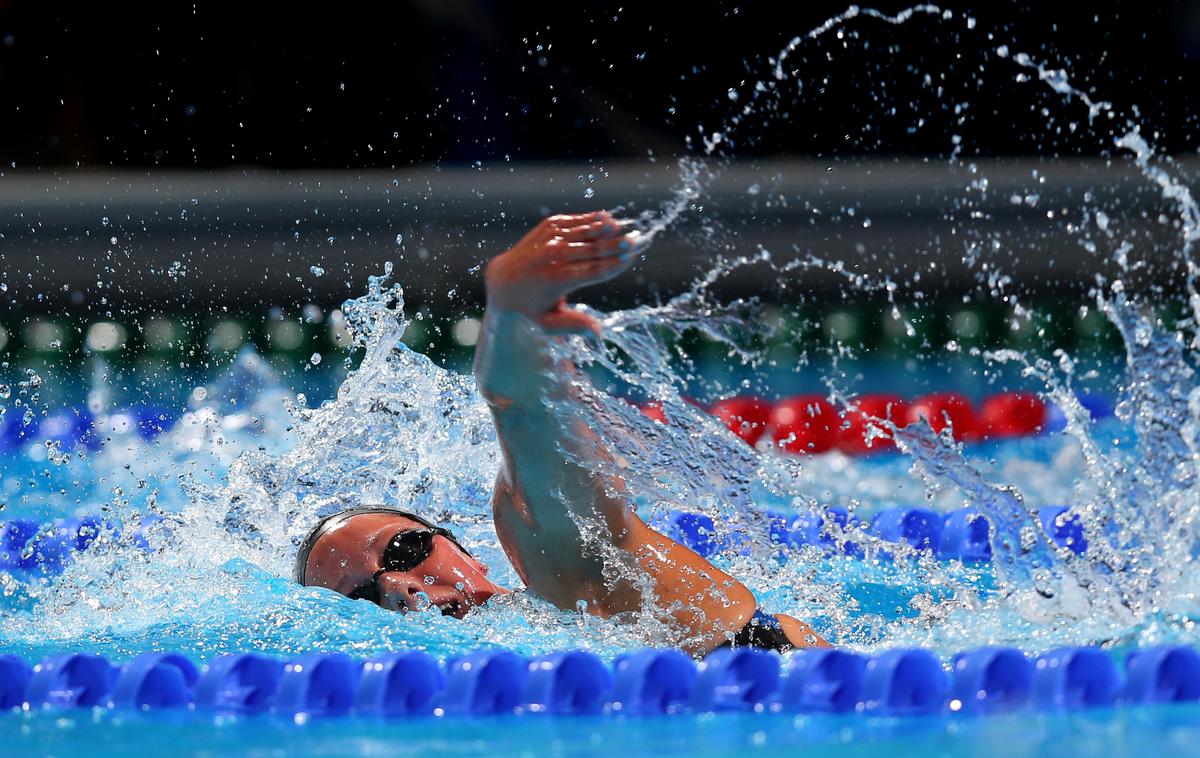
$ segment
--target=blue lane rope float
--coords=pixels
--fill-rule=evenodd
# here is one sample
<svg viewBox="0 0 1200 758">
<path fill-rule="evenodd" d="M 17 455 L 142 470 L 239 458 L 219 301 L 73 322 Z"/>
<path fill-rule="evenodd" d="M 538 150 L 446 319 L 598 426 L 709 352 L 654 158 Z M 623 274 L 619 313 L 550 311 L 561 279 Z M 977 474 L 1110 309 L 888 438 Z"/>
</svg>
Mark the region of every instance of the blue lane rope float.
<svg viewBox="0 0 1200 758">
<path fill-rule="evenodd" d="M 987 563 L 991 558 L 988 519 L 974 509 L 966 508 L 944 513 L 921 507 L 897 506 L 878 510 L 866 523 L 839 506 L 819 511 L 797 513 L 768 509 L 770 539 L 777 544 L 790 547 L 813 546 L 830 553 L 862 559 L 864 552 L 854 537 L 855 533 L 868 534 L 888 542 L 906 543 L 914 549 L 933 551 L 940 559 Z M 736 537 L 718 539 L 715 523 L 711 517 L 701 514 L 674 513 L 658 523 L 668 534 L 705 557 L 736 548 Z M 1063 516 L 1069 525 L 1061 532 L 1050 535 L 1059 545 L 1075 537 L 1075 521 L 1065 516 L 1067 507 L 1055 506 L 1046 509 L 1050 520 Z M 1083 545 L 1081 528 L 1073 544 Z M 835 539 L 834 530 L 842 532 L 843 540 Z"/>
<path fill-rule="evenodd" d="M 45 658 L 34 666 L 26 689 L 24 705 L 28 708 L 37 706 L 54 707 L 92 707 L 104 705 L 119 672 L 105 657 L 96 655 L 63 653 Z"/>
<path fill-rule="evenodd" d="M 193 691 L 199 677 L 199 671 L 189 659 L 179 654 L 143 653 L 121 668 L 108 702 L 110 707 L 127 710 L 145 710 L 184 707 L 191 702 Z"/>
<path fill-rule="evenodd" d="M 1022 652 L 1011 648 L 987 647 L 959 654 L 952 660 L 952 702 L 960 703 L 960 710 L 967 713 L 984 713 L 1001 712 L 1018 708 L 1030 701 L 1035 675 L 1034 666 Z"/>
<path fill-rule="evenodd" d="M 355 707 L 356 714 L 383 717 L 393 717 L 433 712 L 435 696 L 444 689 L 446 678 L 441 669 L 430 656 L 419 652 L 399 652 L 384 654 L 365 662 L 361 673 Z"/>
<path fill-rule="evenodd" d="M 697 670 L 691 659 L 678 650 L 645 649 L 619 656 L 614 662 L 614 685 L 612 693 L 611 706 L 613 711 L 635 715 L 672 714 L 686 709 L 697 678 Z"/>
<path fill-rule="evenodd" d="M 855 533 L 870 534 L 887 542 L 905 543 L 915 549 L 931 551 L 940 559 L 979 563 L 991 561 L 988 519 L 970 507 L 944 513 L 925 508 L 902 506 L 877 510 L 868 525 L 838 506 L 819 512 L 794 513 L 773 509 L 768 511 L 770 541 L 791 548 L 810 546 L 832 553 L 861 559 L 865 554 L 853 537 Z M 41 576 L 57 574 L 71 561 L 74 553 L 85 550 L 104 534 L 118 540 L 121 530 L 98 515 L 41 522 L 25 518 L 0 522 L 0 571 Z M 655 522 L 655 527 L 705 557 L 739 549 L 738 535 L 719 535 L 712 517 L 704 514 L 675 512 Z M 1040 509 L 1037 516 L 1046 534 L 1055 544 L 1081 555 L 1087 546 L 1080 517 L 1065 506 L 1050 506 Z M 153 516 L 143 518 L 131 538 L 139 547 L 149 549 L 144 531 L 160 518 Z M 835 526 L 847 539 L 839 542 L 829 530 Z M 890 558 L 890 554 L 882 550 L 881 557 Z"/>
<path fill-rule="evenodd" d="M 38 413 L 23 413 L 14 408 L 0 418 L 0 454 L 11 454 L 31 442 L 57 443 L 62 450 L 84 449 L 95 452 L 104 445 L 104 438 L 97 430 L 95 416 L 85 407 L 67 407 L 52 411 L 44 416 Z M 109 421 L 127 425 L 143 439 L 149 441 L 172 429 L 181 416 L 181 412 L 160 405 L 140 405 L 114 410 L 108 417 Z"/>
<path fill-rule="evenodd" d="M 1044 710 L 1077 709 L 1087 707 L 1104 707 L 1114 705 L 1121 693 L 1122 684 L 1120 674 L 1112 658 L 1104 652 L 1095 648 L 1076 647 L 1055 649 L 1038 658 L 1033 690 L 1033 701 Z"/>
<path fill-rule="evenodd" d="M 854 711 L 863 700 L 862 683 L 866 670 L 867 660 L 863 655 L 835 649 L 814 649 L 793 657 L 788 661 L 787 676 L 783 679 L 776 698 L 781 710 L 789 712 L 813 712 L 842 713 Z"/>
<path fill-rule="evenodd" d="M 904 543 L 917 550 L 931 551 L 940 559 L 977 563 L 990 562 L 992 555 L 989 535 L 990 524 L 987 518 L 970 507 L 944 513 L 921 507 L 898 506 L 879 510 L 869 519 L 869 526 L 840 507 L 832 507 L 820 512 L 795 513 L 768 509 L 770 539 L 777 544 L 790 547 L 816 546 L 827 553 L 859 558 L 865 554 L 854 538 L 855 533 L 869 534 L 887 542 Z M 738 549 L 738 537 L 719 534 L 713 518 L 704 514 L 674 512 L 654 523 L 667 534 L 706 558 Z M 1058 546 L 1082 555 L 1087 546 L 1080 517 L 1065 506 L 1048 506 L 1039 510 L 1038 518 L 1047 536 Z M 846 539 L 838 541 L 834 535 L 838 530 Z"/>
<path fill-rule="evenodd" d="M 8 655 L 0 655 L 0 708 L 5 710 L 19 707 L 25 702 L 26 694 L 32 674 L 32 670 L 24 660 L 16 656 Z"/>
<path fill-rule="evenodd" d="M 698 674 L 689 703 L 692 710 L 699 712 L 761 710 L 768 706 L 772 695 L 777 691 L 780 679 L 780 665 L 778 656 L 766 651 L 749 648 L 735 649 L 724 648 L 710 653 L 698 666 Z"/>
<path fill-rule="evenodd" d="M 324 655 L 312 654 L 292 659 L 285 664 L 274 698 L 274 708 L 281 713 L 292 714 L 304 714 L 315 717 L 343 716 L 348 715 L 354 704 L 358 677 L 361 666 L 347 655 L 336 653 Z"/>
<path fill-rule="evenodd" d="M 400 718 L 415 716 L 472 717 L 514 713 L 537 717 L 611 714 L 626 716 L 728 712 L 785 713 L 851 713 L 895 717 L 961 714 L 965 717 L 1024 710 L 1048 711 L 1200 701 L 1200 655 L 1190 647 L 1162 646 L 1131 652 L 1121 667 L 1110 653 L 1091 647 L 1062 647 L 1032 659 L 1013 648 L 982 648 L 955 655 L 947 669 L 934 653 L 920 649 L 896 649 L 870 655 L 835 649 L 801 650 L 785 655 L 753 649 L 721 649 L 696 662 L 676 650 L 645 649 L 620 656 L 610 668 L 591 652 L 571 651 L 527 658 L 505 650 L 480 650 L 449 660 L 444 667 L 423 651 L 386 653 L 363 662 L 341 653 L 304 655 L 285 661 L 251 653 L 223 655 L 201 670 L 179 653 L 145 653 L 120 666 L 99 655 L 76 653 L 55 654 L 31 666 L 18 656 L 0 656 L 0 709 L 49 709 L 94 708 L 134 711 L 183 710 L 216 714 L 269 714 L 291 720 L 337 717 Z"/>
<path fill-rule="evenodd" d="M 209 711 L 254 714 L 265 712 L 270 709 L 284 671 L 285 662 L 253 654 L 230 654 L 218 658 L 209 665 L 196 685 L 193 702 L 196 708 Z"/>
</svg>

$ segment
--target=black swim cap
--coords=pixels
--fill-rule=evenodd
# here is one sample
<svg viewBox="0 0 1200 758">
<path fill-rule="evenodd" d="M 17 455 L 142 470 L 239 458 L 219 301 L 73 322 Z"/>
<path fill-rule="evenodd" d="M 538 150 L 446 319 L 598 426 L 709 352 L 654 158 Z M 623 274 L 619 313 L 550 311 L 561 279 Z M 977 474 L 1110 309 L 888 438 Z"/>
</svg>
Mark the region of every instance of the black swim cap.
<svg viewBox="0 0 1200 758">
<path fill-rule="evenodd" d="M 355 516 L 367 514 L 388 514 L 409 518 L 429 528 L 435 528 L 435 524 L 420 516 L 403 510 L 381 506 L 362 506 L 344 510 L 322 518 L 310 531 L 298 548 L 294 566 L 293 579 L 298 583 L 304 585 L 307 565 L 312 550 L 318 540 L 328 531 L 343 524 Z M 470 555 L 452 536 L 454 543 Z"/>
</svg>

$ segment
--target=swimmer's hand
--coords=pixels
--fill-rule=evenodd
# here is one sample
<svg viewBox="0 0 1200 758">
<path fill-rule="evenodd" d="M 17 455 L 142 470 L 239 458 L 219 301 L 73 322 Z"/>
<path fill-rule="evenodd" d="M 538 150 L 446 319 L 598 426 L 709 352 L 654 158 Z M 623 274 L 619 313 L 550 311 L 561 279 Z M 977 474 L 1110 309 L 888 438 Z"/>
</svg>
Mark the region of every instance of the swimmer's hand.
<svg viewBox="0 0 1200 758">
<path fill-rule="evenodd" d="M 509 250 L 493 259 L 488 265 L 485 276 L 488 308 L 523 314 L 553 332 L 599 332 L 599 326 L 591 316 L 567 307 L 565 296 L 574 290 L 611 279 L 628 269 L 633 263 L 636 234 L 627 233 L 619 222 L 605 210 L 593 213 L 551 216 L 545 219 Z"/>
</svg>

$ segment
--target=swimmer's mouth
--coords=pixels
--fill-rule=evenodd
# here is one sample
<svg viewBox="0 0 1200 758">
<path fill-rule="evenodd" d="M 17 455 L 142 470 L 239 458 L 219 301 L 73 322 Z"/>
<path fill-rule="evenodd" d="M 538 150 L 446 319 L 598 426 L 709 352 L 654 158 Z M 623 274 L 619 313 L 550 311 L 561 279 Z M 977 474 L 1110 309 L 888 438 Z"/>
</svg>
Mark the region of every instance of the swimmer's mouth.
<svg viewBox="0 0 1200 758">
<path fill-rule="evenodd" d="M 438 605 L 442 616 L 450 616 L 461 619 L 478 607 L 486 604 L 489 599 L 499 592 L 505 592 L 499 588 L 494 588 L 495 591 L 481 590 L 476 590 L 467 594 L 465 598 L 448 600 L 443 604 Z"/>
</svg>

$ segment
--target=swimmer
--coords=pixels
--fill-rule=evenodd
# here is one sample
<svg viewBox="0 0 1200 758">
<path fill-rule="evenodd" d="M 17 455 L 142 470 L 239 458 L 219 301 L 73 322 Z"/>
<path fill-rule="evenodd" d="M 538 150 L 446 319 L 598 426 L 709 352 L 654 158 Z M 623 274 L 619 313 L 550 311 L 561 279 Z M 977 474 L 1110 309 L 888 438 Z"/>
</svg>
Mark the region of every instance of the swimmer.
<svg viewBox="0 0 1200 758">
<path fill-rule="evenodd" d="M 576 462 L 597 459 L 596 436 L 581 421 L 552 414 L 544 400 L 571 400 L 576 367 L 553 356 L 552 342 L 569 334 L 601 334 L 600 324 L 588 314 L 568 307 L 565 297 L 574 290 L 614 278 L 631 267 L 638 238 L 607 212 L 546 218 L 511 249 L 491 260 L 485 274 L 487 303 L 473 366 L 478 388 L 491 409 L 503 455 L 493 497 L 494 525 L 502 547 L 527 589 L 565 611 L 581 608 L 602 618 L 636 616 L 648 602 L 675 636 L 662 642 L 699 656 L 724 646 L 785 650 L 827 644 L 806 624 L 789 616 L 762 612 L 749 588 L 688 548 L 653 530 L 638 517 L 629 501 L 625 481 Z M 325 518 L 312 529 L 297 554 L 295 577 L 301 584 L 323 587 L 397 611 L 416 609 L 421 594 L 444 614 L 460 618 L 483 607 L 492 596 L 510 592 L 487 579 L 488 567 L 472 556 L 448 531 L 412 514 L 389 508 L 354 508 Z M 645 581 L 606 579 L 603 558 L 584 548 L 583 524 L 595 524 L 594 533 L 645 575 Z"/>
</svg>

